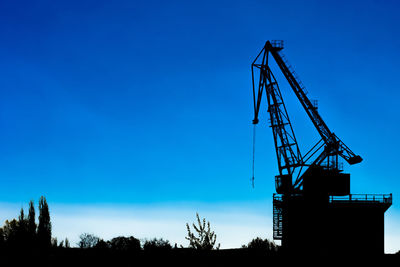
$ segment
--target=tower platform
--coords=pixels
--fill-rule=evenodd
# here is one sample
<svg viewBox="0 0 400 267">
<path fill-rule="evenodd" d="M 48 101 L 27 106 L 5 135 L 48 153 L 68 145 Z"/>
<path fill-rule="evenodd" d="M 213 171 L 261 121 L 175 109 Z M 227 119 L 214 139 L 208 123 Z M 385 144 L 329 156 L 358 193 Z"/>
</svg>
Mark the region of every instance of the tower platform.
<svg viewBox="0 0 400 267">
<path fill-rule="evenodd" d="M 275 194 L 273 199 L 274 203 L 274 239 L 282 240 L 282 247 L 287 250 L 294 252 L 298 251 L 302 253 L 306 253 L 333 254 L 350 254 L 367 253 L 376 255 L 380 254 L 384 254 L 384 213 L 392 204 L 392 194 L 351 194 L 344 196 L 309 196 L 301 194 L 283 195 Z"/>
</svg>

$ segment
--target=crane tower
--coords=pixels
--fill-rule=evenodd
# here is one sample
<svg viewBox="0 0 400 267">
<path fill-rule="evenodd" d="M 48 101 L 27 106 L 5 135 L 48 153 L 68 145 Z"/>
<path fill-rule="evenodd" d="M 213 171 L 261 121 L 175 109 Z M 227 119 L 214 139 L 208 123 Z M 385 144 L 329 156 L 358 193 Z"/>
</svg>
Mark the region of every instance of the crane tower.
<svg viewBox="0 0 400 267">
<path fill-rule="evenodd" d="M 379 254 L 384 253 L 384 213 L 392 205 L 392 194 L 350 194 L 350 174 L 344 173 L 339 160 L 342 159 L 351 165 L 362 163 L 362 158 L 345 145 L 342 140 L 331 131 L 320 115 L 316 103 L 310 100 L 303 84 L 283 54 L 283 41 L 267 41 L 264 46 L 251 65 L 252 72 L 254 115 L 253 124 L 258 124 L 259 112 L 262 106 L 262 98 L 265 93 L 270 125 L 272 130 L 278 165 L 278 173 L 275 177 L 276 192 L 273 196 L 273 235 L 275 240 L 281 240 L 283 249 L 290 252 L 309 250 L 317 250 L 322 253 L 339 252 L 354 253 L 358 252 Z M 301 153 L 284 101 L 279 85 L 271 69 L 270 60 L 274 60 L 320 136 L 320 140 L 305 154 Z"/>
</svg>

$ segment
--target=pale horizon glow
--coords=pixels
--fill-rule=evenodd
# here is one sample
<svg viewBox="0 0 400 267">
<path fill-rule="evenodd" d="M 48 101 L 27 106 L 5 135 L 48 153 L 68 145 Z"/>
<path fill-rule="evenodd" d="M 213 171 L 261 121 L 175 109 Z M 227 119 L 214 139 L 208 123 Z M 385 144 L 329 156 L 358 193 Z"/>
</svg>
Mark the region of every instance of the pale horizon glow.
<svg viewBox="0 0 400 267">
<path fill-rule="evenodd" d="M 217 234 L 217 243 L 221 244 L 221 249 L 238 248 L 245 245 L 255 237 L 267 238 L 272 241 L 272 206 L 262 202 L 258 206 L 251 203 L 234 203 L 206 204 L 202 203 L 137 205 L 90 204 L 85 205 L 71 204 L 50 204 L 52 228 L 52 234 L 59 242 L 68 238 L 72 247 L 76 247 L 79 240 L 79 235 L 83 233 L 93 234 L 105 240 L 109 240 L 118 236 L 133 236 L 143 241 L 147 239 L 160 238 L 168 240 L 172 246 L 176 245 L 188 247 L 186 224 L 196 222 L 196 211 L 203 218 L 210 222 L 212 230 Z M 385 253 L 395 253 L 399 250 L 400 232 L 395 225 L 400 218 L 400 214 L 391 212 L 385 215 Z M 7 219 L 17 218 L 21 206 L 27 214 L 27 206 L 14 203 L 0 203 L 0 219 L 2 223 Z M 279 241 L 274 241 L 279 245 Z"/>
<path fill-rule="evenodd" d="M 272 216 L 262 211 L 260 207 L 259 212 L 253 207 L 249 207 L 249 211 L 245 210 L 246 206 L 237 207 L 225 205 L 210 205 L 198 204 L 192 207 L 185 205 L 139 205 L 70 205 L 58 204 L 50 205 L 52 228 L 52 235 L 57 238 L 58 242 L 67 238 L 72 246 L 77 246 L 80 234 L 85 233 L 93 234 L 105 240 L 109 240 L 114 237 L 121 236 L 133 236 L 143 241 L 147 239 L 158 238 L 169 240 L 172 246 L 177 245 L 187 247 L 189 242 L 184 238 L 187 236 L 186 223 L 191 224 L 196 221 L 196 211 L 203 218 L 210 222 L 211 228 L 217 235 L 217 243 L 220 243 L 222 249 L 233 248 L 239 248 L 256 237 L 272 239 Z M 3 223 L 7 219 L 17 218 L 21 205 L 5 203 L 0 205 L 0 219 Z M 27 210 L 24 204 L 23 210 Z M 264 207 L 264 211 L 268 208 Z"/>
</svg>

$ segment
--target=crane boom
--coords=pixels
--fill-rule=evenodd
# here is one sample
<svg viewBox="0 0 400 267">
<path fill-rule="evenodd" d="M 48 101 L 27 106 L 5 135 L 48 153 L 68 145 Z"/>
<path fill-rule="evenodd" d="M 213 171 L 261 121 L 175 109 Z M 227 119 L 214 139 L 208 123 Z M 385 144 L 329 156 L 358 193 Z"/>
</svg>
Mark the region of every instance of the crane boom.
<svg viewBox="0 0 400 267">
<path fill-rule="evenodd" d="M 333 167 L 338 169 L 337 156 L 340 156 L 350 164 L 355 164 L 361 162 L 362 158 L 351 151 L 328 127 L 307 95 L 301 82 L 296 76 L 293 70 L 280 52 L 283 48 L 283 41 L 267 41 L 263 48 L 252 64 L 253 84 L 254 115 L 253 124 L 257 124 L 262 95 L 264 90 L 267 96 L 268 104 L 268 110 L 270 114 L 271 126 L 273 130 L 275 146 L 277 154 L 279 171 L 280 175 L 287 175 L 291 176 L 297 167 L 302 168 L 308 166 L 308 168 L 303 174 L 309 169 L 315 166 L 320 166 L 325 159 L 331 157 L 335 160 Z M 323 144 L 319 146 L 313 146 L 318 150 L 306 152 L 306 155 L 311 154 L 307 159 L 302 157 L 280 92 L 278 85 L 268 64 L 268 55 L 271 54 L 310 119 L 321 137 Z M 300 187 L 302 182 L 302 176 L 299 171 L 296 181 L 293 183 L 293 187 Z M 311 164 L 306 162 L 319 150 L 324 147 L 323 151 L 317 156 Z M 258 85 L 255 82 L 255 73 L 254 68 L 259 69 L 260 73 Z"/>
<path fill-rule="evenodd" d="M 362 161 L 361 157 L 356 155 L 334 134 L 330 130 L 319 114 L 317 110 L 308 98 L 301 84 L 298 80 L 294 75 L 294 72 L 289 70 L 289 68 L 281 56 L 278 49 L 274 49 L 271 43 L 268 40 L 266 44 L 268 50 L 274 58 L 285 77 L 288 81 L 292 89 L 302 105 L 304 109 L 327 146 L 329 146 L 332 150 L 332 152 L 336 152 L 350 164 L 358 163 Z"/>
</svg>

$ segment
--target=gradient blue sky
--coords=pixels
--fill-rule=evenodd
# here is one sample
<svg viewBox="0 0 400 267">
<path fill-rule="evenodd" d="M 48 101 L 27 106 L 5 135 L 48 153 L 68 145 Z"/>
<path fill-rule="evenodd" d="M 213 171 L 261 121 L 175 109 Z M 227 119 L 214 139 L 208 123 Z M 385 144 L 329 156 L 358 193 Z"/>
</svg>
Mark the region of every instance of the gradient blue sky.
<svg viewBox="0 0 400 267">
<path fill-rule="evenodd" d="M 271 130 L 266 125 L 267 113 L 263 111 L 257 133 L 256 168 L 256 188 L 251 188 L 252 132 L 252 105 L 250 64 L 267 39 L 282 39 L 286 42 L 284 52 L 307 88 L 311 97 L 319 100 L 319 110 L 329 127 L 355 152 L 365 158 L 361 164 L 344 168 L 352 174 L 352 193 L 394 193 L 394 204 L 385 217 L 392 226 L 386 237 L 400 236 L 400 231 L 393 226 L 400 222 L 398 164 L 399 100 L 400 25 L 398 17 L 400 6 L 396 1 L 79 1 L 1 1 L 0 6 L 0 74 L 1 89 L 0 102 L 0 202 L 22 205 L 45 194 L 51 207 L 111 207 L 118 209 L 129 206 L 154 208 L 169 206 L 176 210 L 182 205 L 194 215 L 186 220 L 193 220 L 195 212 L 205 205 L 211 210 L 216 206 L 232 210 L 239 205 L 242 212 L 247 207 L 260 216 L 272 216 L 271 201 L 277 167 Z M 281 76 L 281 87 L 302 151 L 306 151 L 318 139 L 315 131 Z M 391 243 L 391 251 L 400 250 L 400 237 Z M 268 228 L 260 236 L 272 231 Z M 235 240 L 244 244 L 249 240 Z"/>
</svg>

